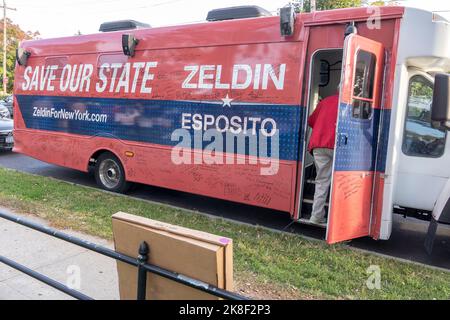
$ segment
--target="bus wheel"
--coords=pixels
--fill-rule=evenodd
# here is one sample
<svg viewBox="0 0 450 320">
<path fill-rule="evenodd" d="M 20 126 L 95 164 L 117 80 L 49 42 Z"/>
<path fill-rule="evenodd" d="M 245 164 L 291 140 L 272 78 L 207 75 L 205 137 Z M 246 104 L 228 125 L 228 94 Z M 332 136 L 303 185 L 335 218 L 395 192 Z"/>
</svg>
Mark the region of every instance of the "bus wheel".
<svg viewBox="0 0 450 320">
<path fill-rule="evenodd" d="M 95 168 L 95 178 L 98 185 L 104 189 L 112 192 L 125 193 L 129 188 L 130 184 L 126 182 L 125 177 L 125 172 L 121 163 L 119 159 L 114 155 L 110 153 L 103 153 L 98 157 Z"/>
</svg>

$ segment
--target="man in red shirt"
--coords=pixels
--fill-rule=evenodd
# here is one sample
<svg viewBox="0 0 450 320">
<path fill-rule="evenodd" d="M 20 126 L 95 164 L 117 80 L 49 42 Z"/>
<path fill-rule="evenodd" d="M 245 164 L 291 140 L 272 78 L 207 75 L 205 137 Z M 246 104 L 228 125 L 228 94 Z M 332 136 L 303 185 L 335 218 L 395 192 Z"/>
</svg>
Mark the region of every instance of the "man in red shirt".
<svg viewBox="0 0 450 320">
<path fill-rule="evenodd" d="M 313 206 L 310 221 L 315 224 L 322 224 L 326 223 L 325 212 L 324 208 L 328 194 L 331 181 L 333 158 L 335 143 L 335 137 L 339 100 L 339 94 L 328 97 L 322 100 L 308 119 L 308 124 L 312 129 L 312 134 L 309 142 L 308 149 L 313 155 L 317 173 L 315 186 L 315 190 Z"/>
</svg>

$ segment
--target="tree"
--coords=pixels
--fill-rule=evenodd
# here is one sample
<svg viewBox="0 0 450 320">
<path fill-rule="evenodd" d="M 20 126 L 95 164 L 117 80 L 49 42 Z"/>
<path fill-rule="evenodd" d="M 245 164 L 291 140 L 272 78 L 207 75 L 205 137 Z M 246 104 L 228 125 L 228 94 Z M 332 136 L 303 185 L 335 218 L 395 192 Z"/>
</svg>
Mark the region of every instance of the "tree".
<svg viewBox="0 0 450 320">
<path fill-rule="evenodd" d="M 328 10 L 341 8 L 358 7 L 371 5 L 382 6 L 389 6 L 398 5 L 398 2 L 394 0 L 379 1 L 363 0 L 316 0 L 316 10 Z M 306 0 L 302 1 L 299 0 L 295 1 L 291 1 L 291 6 L 292 4 L 297 12 L 310 12 L 311 8 L 311 0 Z M 301 8 L 302 3 L 303 1 L 303 9 Z"/>
<path fill-rule="evenodd" d="M 21 41 L 25 40 L 34 39 L 40 36 L 39 32 L 35 32 L 25 31 L 20 28 L 18 24 L 13 24 L 11 20 L 7 18 L 7 48 L 6 61 L 8 82 L 7 86 L 8 92 L 11 92 L 13 88 L 14 78 L 15 59 L 16 53 L 16 49 Z M 3 20 L 0 20 L 0 44 L 3 44 Z M 4 74 L 3 73 L 3 54 L 0 54 L 0 75 Z M 3 81 L 1 78 L 0 83 L 3 88 Z"/>
<path fill-rule="evenodd" d="M 316 0 L 316 6 L 317 10 L 328 10 L 342 8 L 354 7 L 358 7 L 362 6 L 363 2 L 362 0 Z M 304 10 L 302 11 L 309 12 L 310 12 L 311 8 L 311 1 L 309 0 L 305 0 L 304 3 Z"/>
<path fill-rule="evenodd" d="M 374 1 L 370 2 L 370 5 L 375 6 L 393 6 L 398 5 L 397 1 L 393 0 L 389 0 L 387 1 Z"/>
</svg>

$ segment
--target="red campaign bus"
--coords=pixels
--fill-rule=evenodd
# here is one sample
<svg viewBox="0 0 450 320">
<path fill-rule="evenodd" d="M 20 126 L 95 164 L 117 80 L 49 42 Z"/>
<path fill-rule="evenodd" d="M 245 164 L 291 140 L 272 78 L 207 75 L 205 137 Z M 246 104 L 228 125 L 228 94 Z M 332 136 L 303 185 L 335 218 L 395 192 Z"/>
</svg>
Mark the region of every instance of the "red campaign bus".
<svg viewBox="0 0 450 320">
<path fill-rule="evenodd" d="M 387 240 L 391 233 L 393 211 L 428 218 L 434 222 L 450 222 L 450 206 L 446 206 L 450 193 L 450 170 L 444 169 L 448 151 L 442 127 L 436 129 L 416 114 L 417 109 L 429 114 L 435 73 L 449 70 L 449 47 L 441 44 L 449 39 L 448 22 L 431 12 L 401 7 L 343 9 L 294 15 L 289 7 L 281 10 L 280 16 L 273 16 L 259 7 L 242 7 L 211 11 L 205 23 L 153 28 L 131 21 L 121 21 L 103 24 L 99 34 L 22 42 L 18 51 L 14 91 L 15 151 L 46 162 L 86 172 L 93 167 L 97 183 L 106 190 L 125 192 L 130 183 L 142 183 L 288 212 L 297 222 L 308 223 L 314 189 L 314 167 L 311 155 L 306 149 L 310 131 L 305 122 L 320 100 L 335 93 L 340 83 L 340 99 L 331 193 L 328 210 L 327 241 L 333 243 L 364 236 Z"/>
</svg>

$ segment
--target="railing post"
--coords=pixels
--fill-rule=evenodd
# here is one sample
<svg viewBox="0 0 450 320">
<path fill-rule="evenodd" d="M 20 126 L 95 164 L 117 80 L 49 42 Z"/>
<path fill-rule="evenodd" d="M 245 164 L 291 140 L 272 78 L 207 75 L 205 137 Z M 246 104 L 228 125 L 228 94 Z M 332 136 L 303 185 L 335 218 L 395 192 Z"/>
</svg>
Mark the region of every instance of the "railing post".
<svg viewBox="0 0 450 320">
<path fill-rule="evenodd" d="M 143 267 L 147 262 L 148 258 L 149 248 L 146 242 L 145 241 L 140 244 L 139 248 L 138 263 L 138 269 L 137 292 L 137 300 L 146 300 L 146 296 L 147 276 L 147 270 Z"/>
</svg>

